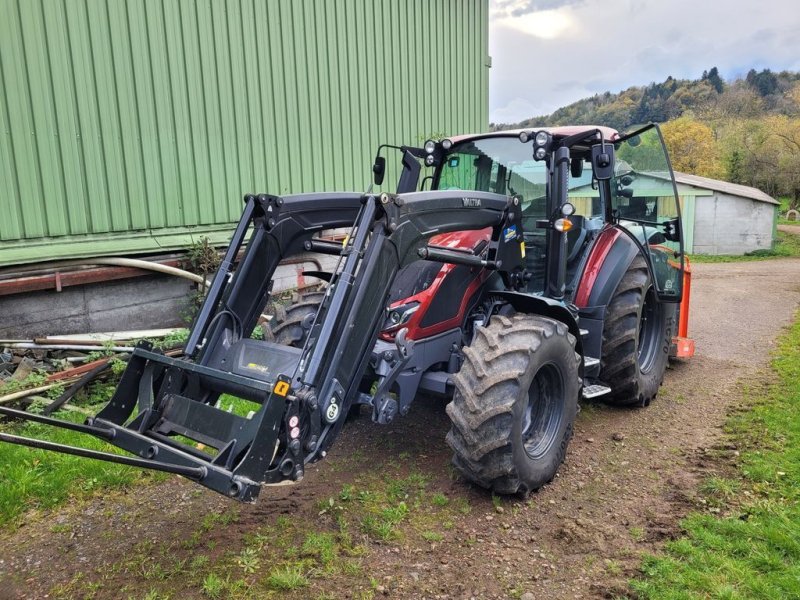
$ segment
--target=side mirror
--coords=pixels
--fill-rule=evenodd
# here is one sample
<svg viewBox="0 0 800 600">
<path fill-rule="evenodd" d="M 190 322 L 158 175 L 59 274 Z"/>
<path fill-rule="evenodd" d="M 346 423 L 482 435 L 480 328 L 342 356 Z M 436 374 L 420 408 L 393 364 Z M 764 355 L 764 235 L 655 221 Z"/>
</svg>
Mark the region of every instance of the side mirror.
<svg viewBox="0 0 800 600">
<path fill-rule="evenodd" d="M 681 239 L 680 223 L 678 218 L 666 222 L 663 224 L 664 230 L 664 238 L 669 241 L 674 242 L 679 242 Z"/>
<path fill-rule="evenodd" d="M 613 176 L 615 159 L 614 146 L 608 142 L 604 144 L 596 144 L 591 147 L 591 159 L 594 176 L 597 180 L 609 180 Z"/>
<path fill-rule="evenodd" d="M 570 164 L 570 173 L 573 178 L 578 178 L 582 176 L 583 170 L 584 161 L 579 158 L 572 158 Z"/>
<path fill-rule="evenodd" d="M 373 172 L 373 178 L 375 185 L 380 186 L 383 182 L 385 174 L 386 166 L 386 161 L 385 157 L 381 156 L 376 156 L 375 161 L 372 168 Z"/>
</svg>

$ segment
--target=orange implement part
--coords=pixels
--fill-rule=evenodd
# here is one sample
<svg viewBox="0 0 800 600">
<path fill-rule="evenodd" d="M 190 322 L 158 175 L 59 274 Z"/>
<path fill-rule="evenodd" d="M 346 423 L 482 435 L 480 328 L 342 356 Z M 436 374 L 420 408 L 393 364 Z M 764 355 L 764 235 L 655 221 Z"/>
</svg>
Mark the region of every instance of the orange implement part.
<svg viewBox="0 0 800 600">
<path fill-rule="evenodd" d="M 695 352 L 695 343 L 693 339 L 681 337 L 674 337 L 672 341 L 672 346 L 670 356 L 680 358 L 689 358 L 693 356 Z"/>
<path fill-rule="evenodd" d="M 693 356 L 695 352 L 695 345 L 694 340 L 688 337 L 689 308 L 690 304 L 691 288 L 691 266 L 688 257 L 684 257 L 683 294 L 679 309 L 679 319 L 677 336 L 673 338 L 672 343 L 671 356 L 681 358 L 688 358 Z"/>
</svg>

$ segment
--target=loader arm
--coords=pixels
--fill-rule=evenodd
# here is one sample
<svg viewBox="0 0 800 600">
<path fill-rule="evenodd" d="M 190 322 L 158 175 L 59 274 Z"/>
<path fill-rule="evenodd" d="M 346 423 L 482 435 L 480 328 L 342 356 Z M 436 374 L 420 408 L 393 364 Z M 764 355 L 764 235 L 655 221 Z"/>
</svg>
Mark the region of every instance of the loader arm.
<svg viewBox="0 0 800 600">
<path fill-rule="evenodd" d="M 481 192 L 436 191 L 394 195 L 320 194 L 281 197 L 265 195 L 247 197 L 243 217 L 193 328 L 186 359 L 169 358 L 142 344 L 136 348 L 109 404 L 85 424 L 68 427 L 102 438 L 136 457 L 118 456 L 2 434 L 5 441 L 177 473 L 237 500 L 254 501 L 262 485 L 302 479 L 305 464 L 323 457 L 341 428 L 343 417 L 364 374 L 384 313 L 389 291 L 400 268 L 419 259 L 475 264 L 499 271 L 510 285 L 521 284 L 521 212 L 513 198 Z M 307 249 L 315 232 L 348 225 L 353 227 L 303 350 L 248 338 L 268 299 L 273 275 L 280 260 Z M 492 227 L 491 245 L 485 258 L 428 247 L 427 240 L 440 233 Z M 261 404 L 250 418 L 223 411 L 215 403 L 223 392 Z M 29 414 L 2 407 L 1 414 L 30 419 Z M 62 420 L 36 416 L 37 421 L 66 428 Z M 236 269 L 233 264 L 249 232 L 253 231 Z"/>
</svg>

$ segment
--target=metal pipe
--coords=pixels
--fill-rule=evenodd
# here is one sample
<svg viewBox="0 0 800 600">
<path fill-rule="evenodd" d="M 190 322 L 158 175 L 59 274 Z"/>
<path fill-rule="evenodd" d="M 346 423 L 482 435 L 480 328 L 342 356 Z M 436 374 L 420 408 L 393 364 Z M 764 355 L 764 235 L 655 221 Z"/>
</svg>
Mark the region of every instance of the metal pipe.
<svg viewBox="0 0 800 600">
<path fill-rule="evenodd" d="M 2 396 L 0 399 L 0 404 L 14 401 L 32 395 L 46 391 L 64 383 L 65 382 L 58 382 L 39 387 L 31 388 Z"/>
<path fill-rule="evenodd" d="M 115 346 L 107 348 L 101 346 L 77 344 L 41 344 L 29 342 L 22 342 L 5 345 L 5 347 L 15 349 L 34 349 L 57 350 L 71 350 L 92 352 L 93 351 L 105 350 L 117 352 L 133 352 L 134 347 L 126 346 Z"/>
</svg>

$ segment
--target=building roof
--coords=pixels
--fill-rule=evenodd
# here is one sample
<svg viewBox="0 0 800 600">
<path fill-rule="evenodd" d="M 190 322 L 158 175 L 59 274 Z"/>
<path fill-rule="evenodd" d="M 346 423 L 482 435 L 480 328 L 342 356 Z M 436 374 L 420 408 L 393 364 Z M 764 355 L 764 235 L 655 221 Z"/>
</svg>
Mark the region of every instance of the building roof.
<svg viewBox="0 0 800 600">
<path fill-rule="evenodd" d="M 675 171 L 674 175 L 677 183 L 708 189 L 767 203 L 779 205 L 779 202 L 764 192 L 756 188 L 744 185 L 736 184 L 700 176 L 682 173 Z"/>
</svg>

